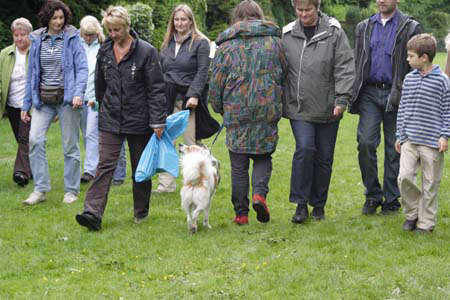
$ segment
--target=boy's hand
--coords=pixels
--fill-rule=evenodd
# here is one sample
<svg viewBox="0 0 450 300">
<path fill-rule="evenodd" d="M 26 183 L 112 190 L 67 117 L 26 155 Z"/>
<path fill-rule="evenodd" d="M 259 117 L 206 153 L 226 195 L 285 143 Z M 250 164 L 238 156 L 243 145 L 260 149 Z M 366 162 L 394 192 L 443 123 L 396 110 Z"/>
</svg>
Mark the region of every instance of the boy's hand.
<svg viewBox="0 0 450 300">
<path fill-rule="evenodd" d="M 448 143 L 447 139 L 446 139 L 442 137 L 439 140 L 438 145 L 439 143 L 439 152 L 446 152 L 448 149 Z"/>
<path fill-rule="evenodd" d="M 399 140 L 396 140 L 395 145 L 395 150 L 399 153 L 401 153 L 401 145 Z"/>
</svg>

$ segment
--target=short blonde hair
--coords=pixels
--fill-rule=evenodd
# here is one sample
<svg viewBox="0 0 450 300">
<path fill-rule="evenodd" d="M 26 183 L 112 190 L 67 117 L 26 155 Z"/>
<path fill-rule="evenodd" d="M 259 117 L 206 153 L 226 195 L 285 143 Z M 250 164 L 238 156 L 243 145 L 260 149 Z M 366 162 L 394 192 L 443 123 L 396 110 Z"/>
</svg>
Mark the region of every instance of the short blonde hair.
<svg viewBox="0 0 450 300">
<path fill-rule="evenodd" d="M 11 24 L 11 31 L 13 34 L 15 30 L 20 29 L 24 30 L 29 33 L 32 31 L 33 31 L 33 27 L 29 20 L 25 18 L 17 18 L 19 19 L 15 19 Z"/>
<path fill-rule="evenodd" d="M 108 25 L 118 25 L 123 26 L 129 29 L 131 25 L 131 19 L 129 15 L 127 10 L 124 7 L 120 6 L 110 6 L 107 10 L 103 12 L 103 15 L 102 26 L 106 27 L 106 31 Z"/>
<path fill-rule="evenodd" d="M 86 34 L 97 34 L 98 38 L 98 40 L 101 44 L 104 41 L 105 37 L 103 33 L 103 30 L 98 20 L 93 16 L 88 15 L 84 17 L 83 17 L 80 22 L 80 32 Z"/>
</svg>

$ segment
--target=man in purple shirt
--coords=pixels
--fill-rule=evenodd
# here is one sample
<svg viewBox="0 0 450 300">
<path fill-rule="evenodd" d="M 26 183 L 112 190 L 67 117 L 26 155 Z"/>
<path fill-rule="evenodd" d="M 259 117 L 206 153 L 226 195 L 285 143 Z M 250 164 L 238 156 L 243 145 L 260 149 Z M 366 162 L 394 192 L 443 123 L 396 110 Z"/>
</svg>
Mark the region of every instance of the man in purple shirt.
<svg viewBox="0 0 450 300">
<path fill-rule="evenodd" d="M 383 215 L 398 212 L 400 204 L 398 199 L 400 195 L 397 183 L 399 168 L 399 155 L 395 150 L 397 109 L 399 105 L 403 80 L 410 68 L 406 59 L 407 53 L 406 44 L 411 37 L 422 32 L 420 24 L 411 17 L 402 13 L 397 7 L 399 0 L 376 0 L 379 12 L 358 24 L 356 28 L 355 49 L 356 71 L 356 78 L 353 91 L 353 97 L 349 111 L 360 115 L 357 134 L 358 148 L 358 157 L 362 178 L 365 188 L 365 194 L 366 200 L 362 210 L 364 215 L 373 215 L 381 204 Z M 383 123 L 384 143 L 384 173 L 383 186 L 381 187 L 378 177 L 377 158 L 377 148 L 381 140 L 381 123 Z"/>
</svg>

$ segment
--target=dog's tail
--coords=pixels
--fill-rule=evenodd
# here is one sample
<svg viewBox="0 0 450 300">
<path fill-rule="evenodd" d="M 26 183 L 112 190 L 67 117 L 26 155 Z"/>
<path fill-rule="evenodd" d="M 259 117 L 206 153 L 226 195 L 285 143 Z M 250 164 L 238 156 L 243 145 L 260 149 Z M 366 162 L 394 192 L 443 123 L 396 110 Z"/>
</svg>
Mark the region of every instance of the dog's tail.
<svg viewBox="0 0 450 300">
<path fill-rule="evenodd" d="M 193 152 L 183 156 L 181 163 L 183 171 L 183 176 L 185 184 L 196 185 L 200 183 L 203 179 L 207 177 L 207 170 L 206 170 L 208 162 L 208 157 L 205 153 L 197 152 Z"/>
</svg>

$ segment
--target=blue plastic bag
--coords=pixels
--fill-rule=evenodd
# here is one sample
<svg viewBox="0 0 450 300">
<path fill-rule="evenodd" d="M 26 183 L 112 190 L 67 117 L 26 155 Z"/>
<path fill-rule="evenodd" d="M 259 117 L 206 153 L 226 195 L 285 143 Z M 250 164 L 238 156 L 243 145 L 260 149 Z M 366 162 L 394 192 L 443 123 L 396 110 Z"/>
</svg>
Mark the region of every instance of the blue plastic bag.
<svg viewBox="0 0 450 300">
<path fill-rule="evenodd" d="M 189 114 L 189 110 L 184 110 L 169 116 L 166 120 L 166 125 L 160 140 L 157 138 L 156 134 L 153 134 L 142 154 L 135 174 L 135 178 L 137 182 L 142 182 L 150 179 L 156 172 L 167 172 L 173 176 L 178 178 L 179 168 L 179 161 L 177 152 L 174 145 L 174 141 L 186 130 L 188 124 Z"/>
</svg>

